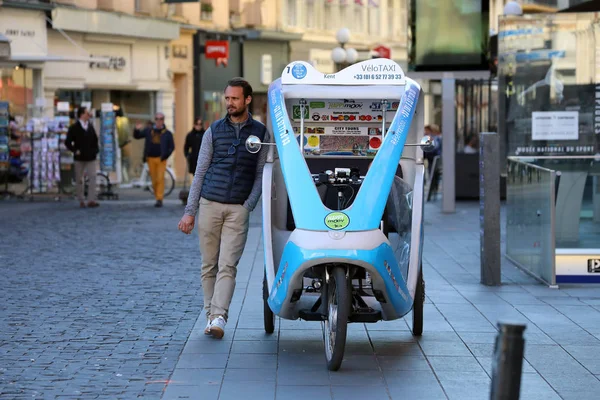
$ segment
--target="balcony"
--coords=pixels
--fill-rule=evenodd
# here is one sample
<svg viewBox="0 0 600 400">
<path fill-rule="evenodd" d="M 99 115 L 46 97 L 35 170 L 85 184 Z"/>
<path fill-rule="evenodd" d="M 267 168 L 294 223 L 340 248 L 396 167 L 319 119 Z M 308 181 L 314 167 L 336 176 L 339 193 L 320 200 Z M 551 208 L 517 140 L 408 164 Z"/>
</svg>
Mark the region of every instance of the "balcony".
<svg viewBox="0 0 600 400">
<path fill-rule="evenodd" d="M 229 0 L 229 9 L 230 13 L 237 14 L 241 14 L 242 10 L 242 8 L 243 0 Z"/>
<path fill-rule="evenodd" d="M 130 0 L 97 0 L 98 5 L 97 8 L 101 10 L 108 11 L 119 12 L 128 14 L 132 15 L 135 11 L 135 4 L 138 1 Z M 146 3 L 148 0 L 140 0 L 140 2 Z"/>
<path fill-rule="evenodd" d="M 97 9 L 98 7 L 98 0 L 54 0 L 55 3 L 64 5 L 68 5 L 80 8 L 89 9 Z"/>
<path fill-rule="evenodd" d="M 263 19 L 262 0 L 255 0 L 250 2 L 246 2 L 243 10 L 241 15 L 242 25 L 246 27 L 253 28 L 259 27 L 263 25 Z"/>
<path fill-rule="evenodd" d="M 213 7 L 212 0 L 201 0 L 200 5 L 200 13 L 201 21 L 212 21 L 213 19 Z"/>
</svg>

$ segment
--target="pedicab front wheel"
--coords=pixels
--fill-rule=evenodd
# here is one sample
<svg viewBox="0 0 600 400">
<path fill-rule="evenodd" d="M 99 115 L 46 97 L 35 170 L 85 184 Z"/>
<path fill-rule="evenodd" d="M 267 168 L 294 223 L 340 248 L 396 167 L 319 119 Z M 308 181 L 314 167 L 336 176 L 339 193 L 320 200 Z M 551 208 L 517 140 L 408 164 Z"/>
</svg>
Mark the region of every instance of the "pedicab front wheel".
<svg viewBox="0 0 600 400">
<path fill-rule="evenodd" d="M 346 272 L 345 268 L 339 267 L 335 267 L 331 272 L 329 279 L 327 290 L 328 304 L 328 316 L 324 323 L 323 334 L 324 332 L 325 351 L 328 369 L 332 371 L 336 371 L 340 368 L 343 358 L 345 347 L 347 332 L 347 326 L 351 305 L 350 292 L 346 276 Z"/>
<path fill-rule="evenodd" d="M 425 296 L 425 286 L 423 278 L 422 265 L 418 278 L 413 305 L 412 316 L 412 333 L 414 336 L 418 336 L 422 335 L 423 329 L 423 316 Z"/>
<path fill-rule="evenodd" d="M 270 308 L 268 304 L 268 288 L 267 283 L 266 272 L 263 279 L 263 305 L 264 325 L 264 329 L 266 333 L 271 334 L 274 332 L 275 322 L 275 316 L 273 312 Z"/>
</svg>

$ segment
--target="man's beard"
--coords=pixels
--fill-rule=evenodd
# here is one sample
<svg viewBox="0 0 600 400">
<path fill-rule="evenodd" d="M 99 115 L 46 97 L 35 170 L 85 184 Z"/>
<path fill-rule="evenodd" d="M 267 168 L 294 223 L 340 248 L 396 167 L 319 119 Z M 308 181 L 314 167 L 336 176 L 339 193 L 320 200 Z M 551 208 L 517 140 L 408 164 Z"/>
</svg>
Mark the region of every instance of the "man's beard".
<svg viewBox="0 0 600 400">
<path fill-rule="evenodd" d="M 247 109 L 247 107 L 243 107 L 243 108 L 237 111 L 231 112 L 228 111 L 228 114 L 229 116 L 238 117 L 242 116 L 246 111 Z"/>
</svg>

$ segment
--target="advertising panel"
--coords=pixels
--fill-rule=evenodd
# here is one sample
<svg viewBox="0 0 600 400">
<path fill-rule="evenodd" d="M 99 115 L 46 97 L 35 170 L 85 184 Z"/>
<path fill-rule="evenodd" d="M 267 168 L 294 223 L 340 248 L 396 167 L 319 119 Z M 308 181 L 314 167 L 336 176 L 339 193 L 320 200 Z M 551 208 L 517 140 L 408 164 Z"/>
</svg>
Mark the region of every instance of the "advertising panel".
<svg viewBox="0 0 600 400">
<path fill-rule="evenodd" d="M 386 108 L 386 126 L 388 126 L 394 117 L 400 102 L 396 100 L 389 100 L 386 105 L 380 100 L 328 99 L 316 99 L 307 102 L 304 111 L 304 149 L 307 155 L 320 156 L 350 155 L 368 157 L 374 156 L 382 143 L 383 108 Z M 288 112 L 292 121 L 297 140 L 300 140 L 300 133 L 301 109 L 299 100 L 290 100 Z"/>
</svg>

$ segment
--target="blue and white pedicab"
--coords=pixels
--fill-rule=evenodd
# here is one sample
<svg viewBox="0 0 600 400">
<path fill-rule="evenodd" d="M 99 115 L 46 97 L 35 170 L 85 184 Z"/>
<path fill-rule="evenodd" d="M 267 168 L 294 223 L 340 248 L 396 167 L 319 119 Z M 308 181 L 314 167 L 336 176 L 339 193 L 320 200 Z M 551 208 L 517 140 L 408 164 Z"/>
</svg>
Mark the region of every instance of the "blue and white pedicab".
<svg viewBox="0 0 600 400">
<path fill-rule="evenodd" d="M 282 76 L 270 85 L 268 93 L 269 112 L 267 126 L 275 143 L 262 143 L 254 135 L 245 142 L 248 151 L 255 153 L 264 145 L 271 145 L 264 170 L 262 200 L 265 270 L 263 290 L 265 331 L 274 332 L 275 317 L 322 322 L 327 365 L 330 370 L 339 370 L 343 358 L 348 322 L 371 323 L 398 319 L 412 311 L 412 334 L 421 336 L 423 325 L 424 282 L 421 267 L 423 232 L 424 167 L 421 149 L 431 146 L 431 138 L 423 137 L 423 106 L 420 86 L 406 76 L 398 64 L 388 59 L 374 59 L 355 64 L 335 74 L 322 74 L 306 62 L 292 62 L 284 70 Z"/>
</svg>

